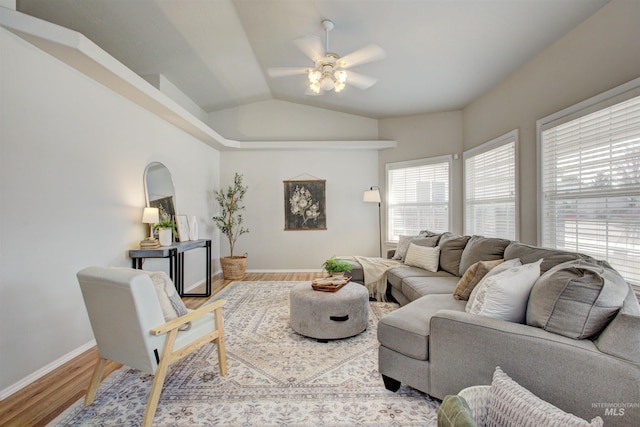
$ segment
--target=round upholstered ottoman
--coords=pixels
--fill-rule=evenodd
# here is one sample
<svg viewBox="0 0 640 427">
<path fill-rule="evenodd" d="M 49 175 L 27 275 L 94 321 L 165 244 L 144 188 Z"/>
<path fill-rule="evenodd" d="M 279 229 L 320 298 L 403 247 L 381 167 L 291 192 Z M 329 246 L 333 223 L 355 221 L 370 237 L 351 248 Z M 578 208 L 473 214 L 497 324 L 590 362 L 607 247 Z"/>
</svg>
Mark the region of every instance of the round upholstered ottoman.
<svg viewBox="0 0 640 427">
<path fill-rule="evenodd" d="M 290 324 L 293 330 L 305 336 L 315 338 L 321 341 L 351 337 L 360 333 L 366 329 L 368 322 L 369 297 L 367 289 L 361 284 L 351 282 L 336 292 L 325 292 L 313 290 L 310 283 L 304 283 L 294 286 L 290 292 Z"/>
</svg>

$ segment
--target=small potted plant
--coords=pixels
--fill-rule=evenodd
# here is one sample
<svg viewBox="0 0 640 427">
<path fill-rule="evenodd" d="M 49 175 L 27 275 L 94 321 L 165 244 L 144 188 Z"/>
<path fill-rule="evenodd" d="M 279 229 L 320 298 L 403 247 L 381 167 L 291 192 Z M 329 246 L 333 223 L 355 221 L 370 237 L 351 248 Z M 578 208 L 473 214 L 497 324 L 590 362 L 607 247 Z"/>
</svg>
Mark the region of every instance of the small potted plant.
<svg viewBox="0 0 640 427">
<path fill-rule="evenodd" d="M 170 246 L 173 241 L 173 236 L 177 236 L 177 232 L 175 222 L 164 215 L 159 223 L 155 224 L 154 228 L 158 230 L 158 234 L 159 242 L 161 246 Z"/>
<path fill-rule="evenodd" d="M 346 272 L 351 271 L 353 265 L 349 262 L 332 257 L 324 262 L 322 266 L 324 270 L 328 272 L 332 276 L 342 276 Z"/>
<path fill-rule="evenodd" d="M 218 228 L 228 238 L 230 249 L 230 256 L 220 258 L 224 279 L 243 279 L 246 270 L 247 260 L 247 254 L 240 256 L 234 256 L 234 248 L 237 238 L 241 235 L 249 232 L 249 229 L 242 226 L 243 222 L 243 217 L 241 212 L 245 209 L 243 202 L 244 197 L 247 191 L 248 187 L 243 185 L 241 174 L 235 173 L 233 186 L 229 186 L 225 191 L 217 189 L 214 193 L 214 197 L 218 204 L 220 210 L 220 214 L 212 218 Z"/>
</svg>

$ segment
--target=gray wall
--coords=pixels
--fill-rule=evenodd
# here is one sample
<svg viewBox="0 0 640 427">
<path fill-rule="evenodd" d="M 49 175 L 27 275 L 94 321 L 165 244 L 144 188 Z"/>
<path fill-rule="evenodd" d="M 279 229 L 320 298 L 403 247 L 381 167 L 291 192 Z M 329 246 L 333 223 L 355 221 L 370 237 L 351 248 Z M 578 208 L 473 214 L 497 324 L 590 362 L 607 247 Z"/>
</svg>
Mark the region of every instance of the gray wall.
<svg viewBox="0 0 640 427">
<path fill-rule="evenodd" d="M 517 128 L 520 133 L 520 241 L 537 244 L 537 206 L 536 121 L 541 118 L 615 87 L 640 76 L 640 0 L 616 0 L 607 5 L 497 86 L 463 110 L 463 138 L 465 151 Z"/>
</svg>

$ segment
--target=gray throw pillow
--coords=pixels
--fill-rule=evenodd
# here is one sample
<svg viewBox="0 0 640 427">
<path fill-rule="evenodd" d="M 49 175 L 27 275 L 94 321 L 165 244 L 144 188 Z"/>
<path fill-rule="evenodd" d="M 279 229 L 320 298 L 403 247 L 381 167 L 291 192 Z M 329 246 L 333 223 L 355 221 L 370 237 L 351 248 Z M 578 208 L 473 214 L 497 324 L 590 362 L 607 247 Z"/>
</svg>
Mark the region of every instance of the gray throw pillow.
<svg viewBox="0 0 640 427">
<path fill-rule="evenodd" d="M 403 260 L 406 255 L 409 245 L 413 239 L 417 238 L 419 236 L 411 235 L 400 235 L 399 238 L 395 253 L 392 259 L 397 260 Z"/>
<path fill-rule="evenodd" d="M 439 243 L 440 249 L 440 269 L 459 277 L 460 265 L 460 259 L 470 236 L 458 236 L 452 233 L 446 233 L 441 236 Z"/>
<path fill-rule="evenodd" d="M 474 235 L 469 240 L 461 256 L 460 265 L 459 276 L 463 276 L 469 267 L 479 261 L 487 261 L 503 259 L 505 249 L 511 242 L 510 240 L 497 238 L 490 238 Z"/>
<path fill-rule="evenodd" d="M 628 291 L 628 285 L 618 272 L 600 264 L 577 260 L 562 263 L 550 269 L 538 279 L 531 290 L 527 311 L 527 325 L 539 327 L 548 331 L 575 339 L 585 339 L 598 334 L 607 326 L 622 306 Z"/>
</svg>

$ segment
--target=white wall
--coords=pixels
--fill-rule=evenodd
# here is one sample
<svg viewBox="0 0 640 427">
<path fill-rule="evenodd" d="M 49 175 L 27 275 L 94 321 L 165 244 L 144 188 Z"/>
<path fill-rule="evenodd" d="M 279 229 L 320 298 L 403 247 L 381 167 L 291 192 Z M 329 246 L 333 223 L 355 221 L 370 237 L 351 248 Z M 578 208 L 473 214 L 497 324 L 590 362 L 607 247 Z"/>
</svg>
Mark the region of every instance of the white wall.
<svg viewBox="0 0 640 427">
<path fill-rule="evenodd" d="M 364 191 L 372 185 L 378 185 L 377 178 L 378 152 L 373 150 L 321 151 L 302 151 L 279 151 L 221 152 L 221 182 L 224 188 L 232 183 L 235 172 L 243 174 L 245 184 L 249 187 L 246 197 L 245 223 L 251 232 L 238 238 L 235 253 L 249 253 L 248 270 L 312 270 L 319 271 L 324 260 L 334 255 L 354 255 L 379 256 L 378 209 L 376 204 L 362 202 Z M 295 179 L 315 179 L 326 179 L 327 230 L 299 231 L 284 231 L 284 180 Z M 228 254 L 228 243 L 224 239 L 221 243 L 221 253 Z"/>
<path fill-rule="evenodd" d="M 0 391 L 10 389 L 37 372 L 50 366 L 93 339 L 75 273 L 88 265 L 131 266 L 126 252 L 146 236 L 148 228 L 140 222 L 144 204 L 143 173 L 145 166 L 152 161 L 162 161 L 173 173 L 179 212 L 198 216 L 201 237 L 218 237 L 208 218 L 213 214 L 210 191 L 218 186 L 219 160 L 218 152 L 41 51 L 6 30 L 0 28 L 0 140 L 0 362 Z M 190 286 L 204 280 L 204 254 L 199 250 L 188 254 L 185 285 Z M 214 239 L 214 259 L 218 256 L 219 247 Z"/>
<path fill-rule="evenodd" d="M 640 2 L 636 0 L 614 0 L 497 86 L 464 109 L 463 115 L 465 151 L 517 128 L 520 136 L 519 160 L 520 164 L 520 237 L 523 242 L 537 244 L 537 207 L 536 120 L 615 87 L 640 76 Z"/>
<path fill-rule="evenodd" d="M 254 103 L 243 106 L 210 113 L 208 124 L 219 133 L 227 138 L 243 141 L 250 140 L 354 140 L 378 139 L 377 120 L 359 116 L 277 100 L 269 100 Z"/>
</svg>

